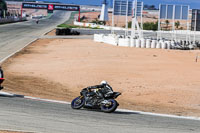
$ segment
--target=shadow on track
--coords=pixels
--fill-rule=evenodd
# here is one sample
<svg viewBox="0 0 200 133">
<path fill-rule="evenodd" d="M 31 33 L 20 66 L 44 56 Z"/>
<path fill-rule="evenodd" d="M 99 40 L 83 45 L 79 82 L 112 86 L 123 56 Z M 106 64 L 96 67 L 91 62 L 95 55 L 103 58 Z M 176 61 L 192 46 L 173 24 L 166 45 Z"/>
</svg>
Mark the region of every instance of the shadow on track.
<svg viewBox="0 0 200 133">
<path fill-rule="evenodd" d="M 133 114 L 137 114 L 137 115 L 141 113 L 136 112 L 132 112 L 124 111 L 120 111 L 116 110 L 118 111 L 113 112 L 113 114 L 123 114 L 128 115 Z"/>
<path fill-rule="evenodd" d="M 141 114 L 138 112 L 128 111 L 124 111 L 116 110 L 115 112 L 109 113 L 105 113 L 107 114 L 114 114 L 118 115 L 116 114 L 125 115 L 130 115 L 135 114 L 133 115 L 137 115 Z M 81 110 L 88 111 L 97 112 L 104 113 L 104 112 L 99 109 L 95 109 L 85 108 Z"/>
</svg>

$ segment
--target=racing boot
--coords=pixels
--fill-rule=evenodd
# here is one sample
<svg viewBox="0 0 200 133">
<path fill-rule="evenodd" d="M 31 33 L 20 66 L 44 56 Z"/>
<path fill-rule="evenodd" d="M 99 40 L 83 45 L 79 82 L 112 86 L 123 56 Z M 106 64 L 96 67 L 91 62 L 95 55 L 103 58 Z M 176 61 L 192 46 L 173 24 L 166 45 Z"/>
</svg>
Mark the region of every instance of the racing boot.
<svg viewBox="0 0 200 133">
<path fill-rule="evenodd" d="M 86 100 L 85 106 L 92 107 L 93 106 L 91 100 L 92 98 L 91 97 L 87 97 Z"/>
</svg>

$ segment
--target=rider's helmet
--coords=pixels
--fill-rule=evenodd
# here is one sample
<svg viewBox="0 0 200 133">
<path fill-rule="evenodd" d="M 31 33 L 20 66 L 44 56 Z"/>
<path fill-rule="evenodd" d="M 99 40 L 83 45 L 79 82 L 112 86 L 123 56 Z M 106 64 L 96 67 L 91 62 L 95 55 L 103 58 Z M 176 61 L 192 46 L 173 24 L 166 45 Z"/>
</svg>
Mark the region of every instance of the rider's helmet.
<svg viewBox="0 0 200 133">
<path fill-rule="evenodd" d="M 108 84 L 107 81 L 103 80 L 104 81 L 100 81 L 102 82 L 99 84 L 104 85 Z"/>
</svg>

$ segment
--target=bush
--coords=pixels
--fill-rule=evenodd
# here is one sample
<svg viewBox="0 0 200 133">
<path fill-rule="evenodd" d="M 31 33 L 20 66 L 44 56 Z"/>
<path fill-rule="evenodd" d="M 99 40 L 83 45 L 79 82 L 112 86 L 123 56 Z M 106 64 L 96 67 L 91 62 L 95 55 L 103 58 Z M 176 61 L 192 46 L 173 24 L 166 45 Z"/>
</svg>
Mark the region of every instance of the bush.
<svg viewBox="0 0 200 133">
<path fill-rule="evenodd" d="M 143 25 L 143 29 L 146 30 L 151 30 L 155 31 L 158 30 L 158 22 L 154 23 L 155 22 L 145 22 Z"/>
<path fill-rule="evenodd" d="M 151 30 L 155 31 L 158 30 L 158 20 L 156 23 L 152 22 L 147 22 L 143 23 L 143 29 L 146 30 Z M 128 21 L 128 28 L 131 28 L 132 24 L 131 20 L 129 23 Z M 139 23 L 139 25 L 140 25 L 140 24 Z"/>
<path fill-rule="evenodd" d="M 101 21 L 97 19 L 94 20 L 93 19 L 91 23 L 102 25 L 105 25 L 107 23 L 105 21 Z"/>
</svg>

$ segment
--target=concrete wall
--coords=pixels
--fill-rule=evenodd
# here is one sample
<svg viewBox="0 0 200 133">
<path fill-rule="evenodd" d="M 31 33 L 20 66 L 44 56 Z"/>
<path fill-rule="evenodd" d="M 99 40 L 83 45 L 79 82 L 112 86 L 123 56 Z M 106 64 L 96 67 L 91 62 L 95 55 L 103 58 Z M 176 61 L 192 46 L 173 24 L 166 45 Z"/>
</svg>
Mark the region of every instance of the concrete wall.
<svg viewBox="0 0 200 133">
<path fill-rule="evenodd" d="M 85 29 L 73 28 L 74 31 L 76 31 L 80 32 L 80 35 L 87 35 L 102 34 L 110 34 L 111 32 L 111 30 L 99 29 Z M 117 30 L 113 32 L 117 33 L 116 34 L 120 35 L 124 35 L 124 31 Z"/>
<path fill-rule="evenodd" d="M 9 23 L 18 22 L 22 21 L 26 21 L 26 18 L 1 18 L 0 20 L 0 24 Z"/>
</svg>

